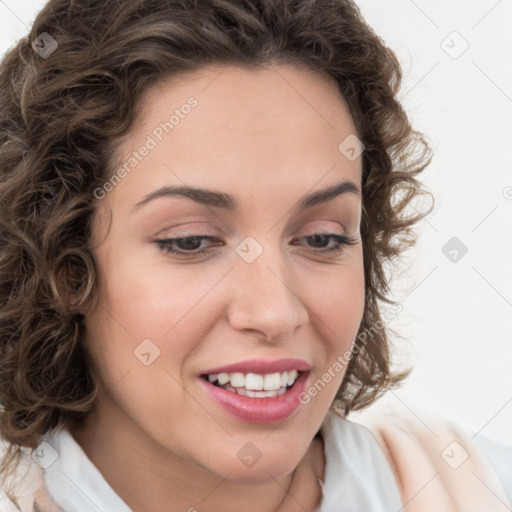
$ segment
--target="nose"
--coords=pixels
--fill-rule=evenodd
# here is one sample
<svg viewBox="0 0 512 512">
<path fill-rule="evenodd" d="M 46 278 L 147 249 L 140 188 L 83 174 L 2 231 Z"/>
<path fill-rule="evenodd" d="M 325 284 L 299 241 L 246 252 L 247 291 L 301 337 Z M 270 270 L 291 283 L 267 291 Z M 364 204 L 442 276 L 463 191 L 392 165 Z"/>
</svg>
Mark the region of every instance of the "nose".
<svg viewBox="0 0 512 512">
<path fill-rule="evenodd" d="M 255 334 L 267 341 L 276 342 L 291 336 L 297 328 L 306 324 L 309 320 L 308 311 L 301 297 L 300 290 L 296 281 L 291 274 L 291 270 L 281 258 L 277 257 L 270 258 L 267 251 L 252 263 L 248 263 L 240 259 L 235 263 L 235 267 L 231 273 L 233 280 L 233 288 L 232 299 L 228 309 L 228 315 L 230 324 L 234 329 Z"/>
</svg>

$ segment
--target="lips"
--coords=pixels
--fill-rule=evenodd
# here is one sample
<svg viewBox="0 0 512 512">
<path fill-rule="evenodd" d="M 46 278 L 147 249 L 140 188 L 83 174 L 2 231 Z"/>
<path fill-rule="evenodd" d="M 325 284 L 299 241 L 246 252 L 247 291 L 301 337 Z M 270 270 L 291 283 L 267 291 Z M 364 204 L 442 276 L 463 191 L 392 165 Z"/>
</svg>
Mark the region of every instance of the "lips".
<svg viewBox="0 0 512 512">
<path fill-rule="evenodd" d="M 217 367 L 202 371 L 197 376 L 224 373 L 233 373 L 237 372 L 244 373 L 267 374 L 279 372 L 280 373 L 287 371 L 294 370 L 301 372 L 307 372 L 312 368 L 306 361 L 292 358 L 287 358 L 285 359 L 271 361 L 260 359 L 254 359 Z"/>
<path fill-rule="evenodd" d="M 263 398 L 244 396 L 230 390 L 226 390 L 211 383 L 207 380 L 203 378 L 198 379 L 200 385 L 216 405 L 223 411 L 236 418 L 245 422 L 259 424 L 272 423 L 285 420 L 293 414 L 301 405 L 299 398 L 304 391 L 307 383 L 310 372 L 302 371 L 297 379 L 291 387 L 287 388 L 285 392 L 277 396 Z"/>
<path fill-rule="evenodd" d="M 262 360 L 249 360 L 208 369 L 198 374 L 201 385 L 206 392 L 221 409 L 242 421 L 254 423 L 270 423 L 283 420 L 291 415 L 301 405 L 298 397 L 305 387 L 311 368 L 307 362 L 299 359 L 288 358 L 274 361 Z M 215 380 L 217 376 L 238 374 L 238 378 L 243 375 L 251 375 L 253 383 L 255 375 L 268 376 L 273 380 L 273 374 L 284 374 L 283 380 L 287 373 L 293 375 L 293 384 L 282 387 L 277 391 L 268 392 L 271 396 L 260 397 L 262 392 L 253 392 L 243 388 L 234 388 L 228 384 L 221 388 Z M 275 385 L 270 387 L 277 389 Z M 247 386 L 251 387 L 247 381 Z"/>
</svg>

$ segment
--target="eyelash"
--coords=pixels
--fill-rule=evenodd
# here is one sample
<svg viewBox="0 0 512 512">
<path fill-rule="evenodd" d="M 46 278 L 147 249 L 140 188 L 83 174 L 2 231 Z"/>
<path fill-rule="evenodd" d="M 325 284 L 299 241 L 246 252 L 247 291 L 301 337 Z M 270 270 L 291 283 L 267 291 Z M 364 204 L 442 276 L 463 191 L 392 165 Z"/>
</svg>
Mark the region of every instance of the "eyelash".
<svg viewBox="0 0 512 512">
<path fill-rule="evenodd" d="M 202 235 L 194 235 L 196 236 L 191 236 L 175 238 L 168 238 L 153 241 L 158 247 L 158 248 L 167 254 L 172 254 L 180 256 L 193 256 L 206 253 L 213 247 L 211 246 L 200 250 L 188 251 L 182 251 L 174 249 L 173 246 L 177 242 L 185 240 L 194 240 L 198 241 L 207 240 L 215 240 L 215 237 Z M 318 236 L 328 238 L 326 239 L 336 241 L 336 245 L 329 249 L 322 248 L 318 249 L 314 249 L 314 252 L 323 253 L 331 253 L 337 250 L 341 255 L 343 252 L 342 246 L 355 245 L 359 242 L 358 237 L 352 237 L 347 235 L 319 233 L 300 238 L 299 240 L 307 239 L 311 239 Z"/>
</svg>

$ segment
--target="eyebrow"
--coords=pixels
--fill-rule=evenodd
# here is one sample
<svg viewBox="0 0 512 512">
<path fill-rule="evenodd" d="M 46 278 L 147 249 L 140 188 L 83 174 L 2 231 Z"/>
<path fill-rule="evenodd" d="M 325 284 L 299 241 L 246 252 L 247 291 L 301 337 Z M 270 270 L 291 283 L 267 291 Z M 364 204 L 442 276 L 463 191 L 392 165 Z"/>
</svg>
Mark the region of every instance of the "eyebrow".
<svg viewBox="0 0 512 512">
<path fill-rule="evenodd" d="M 182 196 L 186 197 L 200 204 L 213 207 L 225 209 L 229 211 L 233 211 L 239 208 L 239 203 L 236 198 L 228 194 L 200 188 L 196 188 L 185 186 L 164 186 L 146 195 L 146 196 L 134 206 L 133 210 L 138 209 L 144 205 L 155 199 L 163 197 Z M 357 185 L 350 180 L 345 180 L 326 188 L 303 197 L 295 208 L 298 210 L 304 210 L 328 201 L 340 195 L 348 193 L 352 193 L 360 196 L 361 194 Z"/>
</svg>

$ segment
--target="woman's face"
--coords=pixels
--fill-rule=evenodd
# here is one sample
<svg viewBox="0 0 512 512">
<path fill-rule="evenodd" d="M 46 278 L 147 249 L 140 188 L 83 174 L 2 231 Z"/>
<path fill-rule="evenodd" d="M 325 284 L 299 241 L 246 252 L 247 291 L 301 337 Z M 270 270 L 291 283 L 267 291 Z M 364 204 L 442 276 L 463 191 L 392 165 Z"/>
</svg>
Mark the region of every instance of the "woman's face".
<svg viewBox="0 0 512 512">
<path fill-rule="evenodd" d="M 120 168 L 126 165 L 97 195 L 97 210 L 94 222 L 94 253 L 99 269 L 99 299 L 97 307 L 86 317 L 88 347 L 99 370 L 104 391 L 98 402 L 95 426 L 105 434 L 122 436 L 125 447 L 135 445 L 146 454 L 240 480 L 261 480 L 290 473 L 302 458 L 322 422 L 343 379 L 347 358 L 362 319 L 364 300 L 363 252 L 359 234 L 361 211 L 361 159 L 353 142 L 355 130 L 347 107 L 334 82 L 301 68 L 281 65 L 266 71 L 214 66 L 154 86 L 145 97 L 135 129 L 122 143 Z M 273 397 L 241 396 L 245 388 L 255 393 L 264 384 Z M 356 239 L 353 245 L 339 245 L 344 236 Z M 224 389 L 207 381 L 225 380 Z M 316 392 L 307 391 L 317 381 Z"/>
</svg>

